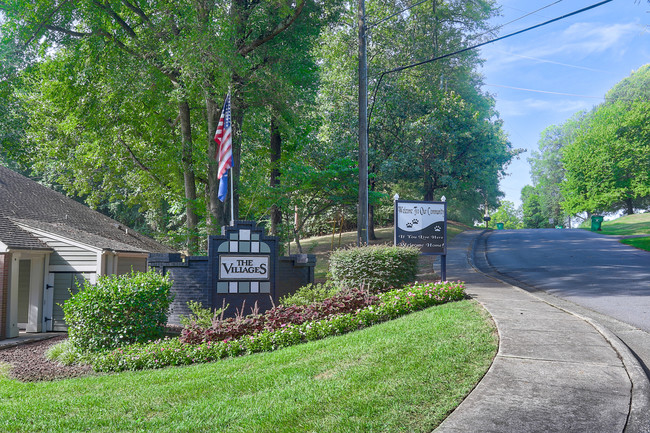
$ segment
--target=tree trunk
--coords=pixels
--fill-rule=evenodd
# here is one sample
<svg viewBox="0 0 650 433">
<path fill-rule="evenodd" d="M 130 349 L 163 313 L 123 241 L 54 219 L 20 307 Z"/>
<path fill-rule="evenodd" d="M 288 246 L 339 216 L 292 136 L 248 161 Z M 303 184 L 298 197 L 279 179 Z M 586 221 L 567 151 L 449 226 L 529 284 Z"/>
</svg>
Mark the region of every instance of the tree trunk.
<svg viewBox="0 0 650 433">
<path fill-rule="evenodd" d="M 377 240 L 374 228 L 375 228 L 374 223 L 374 214 L 375 206 L 371 204 L 369 205 L 368 226 L 368 236 L 369 240 L 373 240 L 373 241 Z M 369 184 L 369 189 L 371 192 L 376 190 L 376 182 L 372 176 L 368 176 L 370 177 Z M 375 172 L 375 167 L 373 163 L 370 170 L 371 174 Z"/>
<path fill-rule="evenodd" d="M 280 133 L 276 123 L 275 117 L 273 117 L 271 121 L 270 134 L 271 132 L 270 149 L 270 160 L 271 164 L 270 183 L 271 188 L 277 188 L 280 184 L 280 168 L 281 148 L 282 142 Z M 278 229 L 282 219 L 282 213 L 279 207 L 274 203 L 271 208 L 270 213 L 271 227 L 270 234 L 276 236 L 278 235 Z"/>
<path fill-rule="evenodd" d="M 433 201 L 435 190 L 434 184 L 429 178 L 425 176 L 424 187 L 424 195 L 423 200 L 426 201 Z"/>
<path fill-rule="evenodd" d="M 294 227 L 293 233 L 294 231 L 294 239 L 298 250 L 298 254 L 303 254 L 302 246 L 301 246 L 300 242 L 300 238 L 297 230 Z"/>
<path fill-rule="evenodd" d="M 196 211 L 196 184 L 193 167 L 191 127 L 189 104 L 185 101 L 179 103 L 179 113 L 181 128 L 182 152 L 181 158 L 182 162 L 184 181 L 184 186 L 186 205 L 186 226 L 188 234 L 187 247 L 189 254 L 195 254 L 198 250 L 198 234 L 196 230 L 198 221 L 198 217 Z"/>
<path fill-rule="evenodd" d="M 626 204 L 627 209 L 626 212 L 627 215 L 633 215 L 634 213 L 634 207 L 632 198 L 627 198 L 625 202 Z"/>
</svg>

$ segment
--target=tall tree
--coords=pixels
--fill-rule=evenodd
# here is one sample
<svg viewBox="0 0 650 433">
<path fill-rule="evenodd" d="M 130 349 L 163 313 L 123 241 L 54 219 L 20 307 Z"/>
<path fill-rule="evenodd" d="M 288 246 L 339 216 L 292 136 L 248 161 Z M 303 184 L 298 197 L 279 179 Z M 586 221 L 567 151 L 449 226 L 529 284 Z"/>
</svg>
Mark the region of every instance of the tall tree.
<svg viewBox="0 0 650 433">
<path fill-rule="evenodd" d="M 565 171 L 562 160 L 562 149 L 574 141 L 584 127 L 587 115 L 583 112 L 579 112 L 559 126 L 550 126 L 543 131 L 538 144 L 539 150 L 534 152 L 528 160 L 531 167 L 531 177 L 535 191 L 535 195 L 541 216 L 542 225 L 537 228 L 554 226 L 547 221 L 553 220 L 558 223 L 564 222 L 568 217 L 560 205 L 564 200 L 560 186 L 565 178 Z"/>
<path fill-rule="evenodd" d="M 212 141 L 220 106 L 228 85 L 232 82 L 235 161 L 234 178 L 240 177 L 241 130 L 247 109 L 257 101 L 254 84 L 263 82 L 270 56 L 264 49 L 278 40 L 299 18 L 307 2 L 243 1 L 225 2 L 190 0 L 180 2 L 156 1 L 86 1 L 74 2 L 41 0 L 31 7 L 22 1 L 1 2 L 0 8 L 6 15 L 9 30 L 28 47 L 39 45 L 59 68 L 64 79 L 66 69 L 78 79 L 66 82 L 83 101 L 94 100 L 94 105 L 82 104 L 91 116 L 79 115 L 82 110 L 48 92 L 40 92 L 37 86 L 31 99 L 54 105 L 58 118 L 75 117 L 74 128 L 57 130 L 58 140 L 49 141 L 51 147 L 75 146 L 75 153 L 88 155 L 80 161 L 106 158 L 86 172 L 113 167 L 109 160 L 117 148 L 128 152 L 139 176 L 129 173 L 130 189 L 140 194 L 140 179 L 148 176 L 162 184 L 175 183 L 169 196 L 164 190 L 160 195 L 184 206 L 189 251 L 198 249 L 198 230 L 207 208 L 216 224 L 224 222 L 224 208 L 214 198 L 216 179 L 213 161 L 214 145 Z M 64 170 L 70 187 L 90 189 L 105 183 L 83 183 L 74 176 L 85 171 L 79 168 Z M 95 142 L 84 142 L 100 118 L 107 114 L 110 124 L 102 128 L 104 134 L 94 134 Z M 32 121 L 31 127 L 44 133 L 47 127 Z M 86 134 L 73 137 L 74 129 L 82 128 Z M 164 150 L 158 153 L 147 150 L 162 145 Z M 144 126 L 156 127 L 155 132 L 143 131 Z M 316 32 L 321 21 L 317 20 L 312 24 Z M 96 81 L 84 81 L 84 77 L 92 76 Z M 55 107 L 60 101 L 67 111 Z M 93 73 L 90 68 L 98 68 L 102 73 Z M 177 191 L 182 191 L 182 197 L 174 197 Z M 236 190 L 235 208 L 239 202 Z M 176 178 L 177 169 L 183 175 Z M 41 73 L 44 82 L 49 80 Z"/>
<path fill-rule="evenodd" d="M 563 149 L 562 157 L 567 177 L 561 186 L 565 197 L 562 207 L 569 213 L 588 212 L 615 212 L 622 209 L 629 214 L 634 213 L 636 208 L 647 208 L 650 198 L 650 98 L 650 65 L 645 65 L 612 88 L 606 96 L 606 102 L 594 108 L 589 118 L 584 121 L 584 126 L 573 142 Z"/>
<path fill-rule="evenodd" d="M 371 112 L 369 137 L 370 155 L 370 186 L 388 197 L 393 195 L 396 182 L 418 182 L 418 195 L 424 199 L 438 198 L 444 194 L 454 199 L 456 208 L 472 209 L 472 215 L 463 213 L 470 223 L 486 197 L 495 206 L 499 195 L 497 184 L 505 166 L 515 154 L 505 138 L 491 98 L 480 91 L 481 79 L 474 71 L 480 62 L 477 52 L 469 52 L 402 72 L 382 76 L 383 72 L 457 50 L 470 44 L 486 32 L 489 18 L 497 12 L 493 1 L 461 2 L 427 2 L 400 13 L 407 5 L 399 1 L 368 1 L 369 43 L 369 73 L 370 89 L 380 85 L 370 102 Z M 355 38 L 354 26 L 343 24 L 329 31 L 320 52 L 323 58 L 321 111 L 323 118 L 320 138 L 340 151 L 355 154 L 356 131 Z M 485 152 L 479 164 L 472 159 L 477 153 Z M 335 100 L 328 97 L 335 92 L 344 96 Z M 346 23 L 353 23 L 352 10 Z M 391 16 L 385 23 L 380 19 Z"/>
</svg>

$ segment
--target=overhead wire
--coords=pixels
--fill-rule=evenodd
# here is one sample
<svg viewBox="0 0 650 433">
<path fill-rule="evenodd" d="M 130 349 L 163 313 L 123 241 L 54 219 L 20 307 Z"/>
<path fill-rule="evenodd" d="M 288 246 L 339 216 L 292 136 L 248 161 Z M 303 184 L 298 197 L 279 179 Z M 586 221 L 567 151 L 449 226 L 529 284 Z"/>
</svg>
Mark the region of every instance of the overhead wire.
<svg viewBox="0 0 650 433">
<path fill-rule="evenodd" d="M 508 25 L 518 21 L 525 18 L 529 16 L 537 13 L 545 9 L 555 5 L 563 1 L 564 0 L 558 0 L 554 2 L 537 9 L 508 22 L 499 25 L 483 33 L 476 36 L 478 38 L 486 34 L 488 34 L 500 29 Z"/>
<path fill-rule="evenodd" d="M 523 29 L 503 36 L 486 41 L 449 53 L 429 59 L 411 64 L 399 67 L 386 71 L 381 74 L 373 92 L 373 102 L 368 115 L 368 124 L 369 126 L 376 99 L 377 91 L 385 75 L 405 70 L 446 58 L 490 44 L 499 41 L 527 32 L 570 17 L 587 11 L 603 5 L 614 0 L 604 0 L 602 1 L 569 13 Z"/>
</svg>

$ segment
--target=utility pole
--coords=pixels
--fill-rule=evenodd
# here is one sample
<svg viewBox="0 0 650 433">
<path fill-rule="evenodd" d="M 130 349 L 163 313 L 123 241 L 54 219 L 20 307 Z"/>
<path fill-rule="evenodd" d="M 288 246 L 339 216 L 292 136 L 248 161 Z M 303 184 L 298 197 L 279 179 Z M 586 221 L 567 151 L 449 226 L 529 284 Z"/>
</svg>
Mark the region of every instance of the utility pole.
<svg viewBox="0 0 650 433">
<path fill-rule="evenodd" d="M 368 152 L 367 93 L 367 52 L 366 41 L 365 0 L 358 0 L 358 23 L 359 45 L 359 93 L 358 97 L 359 107 L 359 155 L 358 159 L 359 177 L 359 190 L 358 219 L 357 223 L 358 229 L 357 245 L 363 245 L 368 244 L 368 212 L 369 208 L 368 189 Z"/>
</svg>

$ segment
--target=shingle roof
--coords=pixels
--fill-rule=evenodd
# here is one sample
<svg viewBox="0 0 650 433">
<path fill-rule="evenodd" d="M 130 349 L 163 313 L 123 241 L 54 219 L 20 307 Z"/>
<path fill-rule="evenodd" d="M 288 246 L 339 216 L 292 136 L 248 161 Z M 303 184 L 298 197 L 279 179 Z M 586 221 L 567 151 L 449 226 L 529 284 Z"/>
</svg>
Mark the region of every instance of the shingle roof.
<svg viewBox="0 0 650 433">
<path fill-rule="evenodd" d="M 170 248 L 132 230 L 114 220 L 38 183 L 0 165 L 0 241 L 11 247 L 18 248 L 40 249 L 49 248 L 29 232 L 21 227 L 37 229 L 65 237 L 101 249 L 134 252 L 174 252 Z"/>
</svg>

